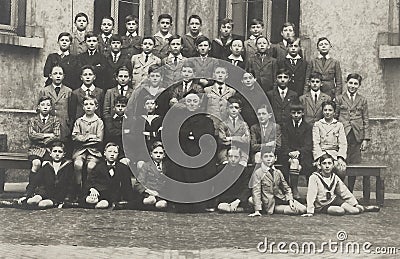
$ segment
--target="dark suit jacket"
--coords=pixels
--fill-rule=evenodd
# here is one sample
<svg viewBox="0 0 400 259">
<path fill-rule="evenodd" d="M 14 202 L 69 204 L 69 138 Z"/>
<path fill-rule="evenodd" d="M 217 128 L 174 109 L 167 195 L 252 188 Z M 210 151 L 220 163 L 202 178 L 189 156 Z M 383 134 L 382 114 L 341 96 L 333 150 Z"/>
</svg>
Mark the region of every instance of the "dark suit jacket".
<svg viewBox="0 0 400 259">
<path fill-rule="evenodd" d="M 131 56 L 122 52 L 118 60 L 114 64 L 113 59 L 111 52 L 107 54 L 106 53 L 105 57 L 107 61 L 107 74 L 105 83 L 107 87 L 107 89 L 113 88 L 117 83 L 115 79 L 115 73 L 117 69 L 123 66 L 125 66 L 131 71 L 132 71 L 131 58 Z"/>
<path fill-rule="evenodd" d="M 47 57 L 43 71 L 43 75 L 47 78 L 45 85 L 50 85 L 53 81 L 48 77 L 51 72 L 52 68 L 56 65 L 60 65 L 63 69 L 65 76 L 63 82 L 65 85 L 73 89 L 75 89 L 80 86 L 79 69 L 77 56 L 71 54 L 63 58 L 57 53 L 51 53 Z"/>
<path fill-rule="evenodd" d="M 86 183 L 88 193 L 90 188 L 94 188 L 100 192 L 109 192 L 110 202 L 120 201 L 122 200 L 129 201 L 133 200 L 133 189 L 131 181 L 131 172 L 128 166 L 125 165 L 120 162 L 116 161 L 115 164 L 114 176 L 110 176 L 109 172 L 109 168 L 104 160 L 103 160 L 97 164 L 92 172 L 93 173 L 88 174 L 87 182 Z"/>
<path fill-rule="evenodd" d="M 85 52 L 78 55 L 78 62 L 79 68 L 85 65 L 89 65 L 93 66 L 95 70 L 96 78 L 94 84 L 98 87 L 102 89 L 106 89 L 110 87 L 107 84 L 107 80 L 108 80 L 107 76 L 108 66 L 106 58 L 101 54 L 97 50 L 94 55 L 90 56 L 89 55 L 88 51 Z M 73 88 L 75 89 L 79 88 L 81 84 L 77 85 L 79 86 Z"/>
<path fill-rule="evenodd" d="M 273 44 L 271 48 L 272 50 L 272 56 L 278 60 L 285 59 L 285 58 L 287 54 L 287 49 L 283 42 L 282 41 L 276 44 Z"/>
<path fill-rule="evenodd" d="M 233 40 L 233 38 L 228 39 L 225 45 L 222 42 L 220 38 L 217 38 L 212 41 L 211 50 L 211 55 L 212 57 L 224 60 L 231 54 L 230 47 Z"/>
<path fill-rule="evenodd" d="M 292 66 L 289 59 L 285 58 L 285 59 L 278 60 L 278 67 L 281 68 L 285 68 L 289 70 L 291 74 L 290 82 L 289 85 L 289 89 L 290 89 L 296 92 L 299 97 L 305 93 L 305 88 L 304 88 L 311 72 L 311 65 L 306 61 L 302 58 L 297 60 L 296 66 Z"/>
<path fill-rule="evenodd" d="M 289 158 L 288 153 L 296 150 L 300 152 L 300 163 L 306 171 L 310 167 L 313 161 L 312 152 L 312 126 L 303 120 L 298 129 L 294 127 L 292 119 L 287 120 L 282 128 L 282 151 L 283 163 L 288 166 L 288 160 Z M 306 173 L 311 174 L 311 171 Z"/>
<path fill-rule="evenodd" d="M 62 202 L 65 198 L 73 196 L 74 183 L 74 169 L 73 162 L 69 160 L 61 161 L 61 165 L 56 176 L 52 162 L 48 161 L 44 162 L 42 167 L 39 170 L 38 184 L 39 188 L 38 189 L 37 194 L 41 195 L 44 199 L 50 199 L 56 202 Z"/>
<path fill-rule="evenodd" d="M 123 42 L 122 43 L 122 52 L 130 56 L 138 54 L 142 52 L 141 44 L 142 40 L 143 39 L 139 36 L 127 36 L 126 35 L 122 36 L 122 38 Z"/>
<path fill-rule="evenodd" d="M 329 95 L 332 99 L 341 94 L 343 90 L 343 84 L 342 73 L 339 61 L 334 59 L 330 58 L 326 60 L 324 65 L 321 58 L 316 58 L 311 61 L 311 72 L 318 72 L 322 74 L 322 84 L 321 91 Z M 305 91 L 305 92 L 309 91 L 309 86 Z"/>
<path fill-rule="evenodd" d="M 105 119 L 114 116 L 114 107 L 116 99 L 120 94 L 120 93 L 117 86 L 107 90 L 104 97 L 103 114 L 101 115 L 103 115 Z M 132 94 L 134 90 L 130 87 L 128 87 L 128 89 L 126 93 L 125 92 L 125 96 L 129 99 Z"/>
<path fill-rule="evenodd" d="M 275 122 L 281 125 L 286 120 L 290 117 L 290 107 L 289 107 L 291 102 L 298 99 L 298 97 L 297 93 L 289 89 L 283 101 L 282 100 L 280 96 L 280 94 L 277 89 L 277 87 L 274 88 L 274 89 L 268 92 L 267 91 L 267 96 L 270 102 L 275 118 Z"/>
<path fill-rule="evenodd" d="M 277 124 L 270 121 L 265 131 L 265 134 L 262 134 L 261 126 L 258 123 L 251 126 L 250 130 L 251 136 L 251 148 L 253 155 L 256 153 L 261 151 L 262 144 L 269 143 L 267 142 L 275 141 L 276 144 L 275 148 L 276 152 L 276 154 L 279 154 L 281 147 L 281 127 Z"/>
<path fill-rule="evenodd" d="M 276 73 L 278 68 L 276 59 L 271 57 L 267 55 L 263 58 L 258 53 L 254 56 L 249 58 L 246 68 L 247 71 L 251 71 L 255 73 L 255 77 L 265 93 L 273 89 L 273 86 L 276 79 Z"/>
<path fill-rule="evenodd" d="M 195 44 L 195 40 L 198 38 L 193 38 L 191 35 L 187 34 L 183 35 L 182 36 L 182 43 L 183 47 L 181 52 L 183 56 L 188 57 L 188 58 L 197 56 L 197 52 Z"/>
<path fill-rule="evenodd" d="M 229 163 L 225 165 L 220 165 L 217 170 L 219 172 L 223 170 L 227 170 L 231 173 L 232 177 L 239 175 L 236 181 L 226 190 L 216 198 L 218 203 L 230 203 L 237 199 L 245 203 L 251 195 L 249 187 L 249 182 L 251 175 L 251 168 L 246 168 L 240 165 L 233 166 Z M 225 186 L 223 185 L 227 183 L 221 179 L 221 181 L 216 183 L 216 189 L 220 189 L 217 185 Z"/>
<path fill-rule="evenodd" d="M 326 101 L 331 100 L 330 96 L 321 92 L 315 104 L 313 97 L 311 96 L 311 92 L 307 92 L 307 93 L 299 97 L 300 102 L 303 104 L 304 108 L 304 120 L 308 123 L 312 125 L 317 121 L 323 118 L 322 107 L 322 103 Z"/>
<path fill-rule="evenodd" d="M 73 91 L 72 91 L 69 108 L 69 112 L 70 120 L 71 122 L 75 122 L 76 119 L 84 115 L 83 106 L 83 99 L 86 95 L 86 93 L 81 89 L 83 88 L 79 88 Z M 97 87 L 96 86 L 94 90 L 91 94 L 95 96 L 98 102 L 98 109 L 94 112 L 100 117 L 102 117 L 103 113 L 104 94 L 103 90 Z"/>
</svg>

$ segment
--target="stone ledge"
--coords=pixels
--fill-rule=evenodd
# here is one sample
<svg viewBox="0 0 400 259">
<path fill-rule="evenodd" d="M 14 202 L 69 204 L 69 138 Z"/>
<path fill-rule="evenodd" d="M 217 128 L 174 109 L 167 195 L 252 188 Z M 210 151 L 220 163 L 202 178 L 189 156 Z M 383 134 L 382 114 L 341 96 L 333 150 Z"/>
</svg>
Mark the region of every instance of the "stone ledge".
<svg viewBox="0 0 400 259">
<path fill-rule="evenodd" d="M 0 113 L 22 113 L 31 114 L 35 114 L 37 113 L 36 110 L 31 110 L 15 109 L 0 109 Z"/>
<path fill-rule="evenodd" d="M 379 48 L 379 58 L 384 59 L 391 59 L 400 58 L 400 46 L 381 45 L 380 45 Z"/>
<path fill-rule="evenodd" d="M 38 37 L 34 37 L 32 38 L 28 37 L 24 37 L 15 35 L 5 34 L 0 33 L 0 44 L 4 44 L 33 48 L 38 48 L 40 49 L 44 47 L 44 38 Z"/>
</svg>

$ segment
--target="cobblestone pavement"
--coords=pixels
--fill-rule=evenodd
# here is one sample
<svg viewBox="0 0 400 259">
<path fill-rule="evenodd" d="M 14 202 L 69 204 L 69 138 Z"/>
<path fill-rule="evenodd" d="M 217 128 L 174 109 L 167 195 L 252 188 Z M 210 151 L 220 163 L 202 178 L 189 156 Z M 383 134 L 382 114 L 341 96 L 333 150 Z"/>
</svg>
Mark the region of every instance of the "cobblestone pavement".
<svg viewBox="0 0 400 259">
<path fill-rule="evenodd" d="M 54 209 L 42 211 L 34 211 L 5 208 L 0 209 L 0 258 L 142 258 L 271 258 L 269 252 L 262 254 L 255 247 L 267 237 L 269 243 L 274 242 L 315 242 L 318 247 L 323 242 L 338 241 L 336 235 L 338 231 L 345 231 L 348 237 L 344 242 L 371 242 L 374 248 L 378 246 L 399 247 L 400 233 L 400 200 L 389 200 L 380 213 L 368 213 L 352 216 L 336 217 L 324 215 L 317 215 L 311 218 L 278 215 L 250 218 L 245 214 L 181 214 L 141 211 L 124 211 L 72 209 Z M 288 258 L 294 254 L 274 254 L 272 258 Z M 324 258 L 338 258 L 333 254 L 324 254 Z M 354 258 L 366 257 L 363 253 Z M 309 258 L 309 256 L 296 255 L 301 258 Z M 382 256 L 375 255 L 371 258 L 382 258 Z M 383 258 L 395 258 L 391 255 Z"/>
</svg>

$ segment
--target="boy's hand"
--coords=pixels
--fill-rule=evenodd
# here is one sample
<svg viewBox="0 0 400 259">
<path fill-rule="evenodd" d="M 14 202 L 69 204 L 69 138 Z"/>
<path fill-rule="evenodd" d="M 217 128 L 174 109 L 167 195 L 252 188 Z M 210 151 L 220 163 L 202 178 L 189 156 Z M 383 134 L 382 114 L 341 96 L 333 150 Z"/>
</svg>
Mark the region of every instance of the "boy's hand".
<svg viewBox="0 0 400 259">
<path fill-rule="evenodd" d="M 300 216 L 305 217 L 311 217 L 314 215 L 311 213 L 305 213 L 307 214 L 303 214 Z"/>
<path fill-rule="evenodd" d="M 255 211 L 254 213 L 247 215 L 250 217 L 262 216 L 260 215 L 262 214 L 258 211 Z"/>
<path fill-rule="evenodd" d="M 176 104 L 177 102 L 178 104 L 178 102 L 177 98 L 172 98 L 169 103 L 170 106 L 172 106 Z"/>
<path fill-rule="evenodd" d="M 365 151 L 368 147 L 368 141 L 367 140 L 363 140 L 361 144 L 360 150 L 363 151 Z"/>
<path fill-rule="evenodd" d="M 98 191 L 94 188 L 90 188 L 90 195 L 95 196 L 99 196 L 100 195 Z"/>
</svg>

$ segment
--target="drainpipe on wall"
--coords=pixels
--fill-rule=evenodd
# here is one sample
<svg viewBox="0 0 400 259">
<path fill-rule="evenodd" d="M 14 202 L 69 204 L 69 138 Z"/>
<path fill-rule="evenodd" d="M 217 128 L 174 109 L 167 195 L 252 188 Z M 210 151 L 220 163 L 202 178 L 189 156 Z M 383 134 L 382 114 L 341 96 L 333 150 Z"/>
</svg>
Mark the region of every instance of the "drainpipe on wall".
<svg viewBox="0 0 400 259">
<path fill-rule="evenodd" d="M 186 22 L 186 0 L 177 0 L 176 7 L 177 5 L 176 26 L 176 33 L 180 35 L 181 35 L 185 34 Z"/>
</svg>

